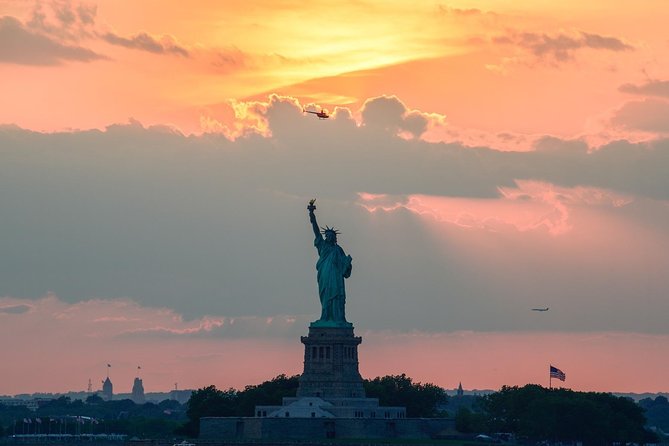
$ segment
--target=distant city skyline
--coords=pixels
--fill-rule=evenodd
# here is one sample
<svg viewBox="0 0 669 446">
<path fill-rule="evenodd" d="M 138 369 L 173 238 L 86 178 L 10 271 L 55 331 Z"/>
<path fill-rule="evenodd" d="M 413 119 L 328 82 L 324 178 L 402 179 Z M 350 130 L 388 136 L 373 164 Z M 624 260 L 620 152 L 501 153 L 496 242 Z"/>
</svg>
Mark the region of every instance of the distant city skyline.
<svg viewBox="0 0 669 446">
<path fill-rule="evenodd" d="M 80 400 L 85 401 L 88 396 L 95 395 L 100 396 L 101 390 L 92 392 L 82 391 L 72 391 L 53 393 L 25 393 L 14 395 L 0 395 L 0 403 L 7 400 L 26 400 L 47 398 L 65 396 L 75 400 Z M 175 393 L 174 391 L 168 392 L 151 392 L 145 393 L 146 402 L 157 403 L 165 400 L 174 399 L 178 401 L 182 404 L 186 403 L 193 391 L 198 389 L 185 389 Z M 132 393 L 122 392 L 114 395 L 115 400 L 129 399 L 133 401 Z"/>
<path fill-rule="evenodd" d="M 0 1 L 0 57 L 0 320 L 1 394 L 86 388 L 89 377 L 97 387 L 110 364 L 114 386 L 130 391 L 139 364 L 145 392 L 180 387 L 244 388 L 283 373 L 298 374 L 303 357 L 299 339 L 321 312 L 315 275 L 316 253 L 306 205 L 316 197 L 319 223 L 340 229 L 339 243 L 352 257 L 353 273 L 347 281 L 346 315 L 364 341 L 359 348 L 363 378 L 405 373 L 420 382 L 488 389 L 531 383 L 547 386 L 549 363 L 568 374 L 563 386 L 582 391 L 667 392 L 669 288 L 669 67 L 664 0 L 563 2 L 476 0 L 338 2 L 291 2 L 195 0 L 189 3 L 116 0 Z M 325 120 L 308 112 L 328 111 Z"/>
<path fill-rule="evenodd" d="M 73 399 L 85 400 L 91 393 L 84 391 L 80 391 L 72 390 L 72 391 L 53 393 L 25 393 L 14 395 L 0 395 L 0 400 L 32 399 L 36 398 L 68 396 Z M 178 391 L 175 395 L 174 391 L 166 392 L 150 392 L 146 393 L 146 401 L 154 403 L 160 402 L 166 399 L 176 399 L 184 405 L 187 401 L 190 394 L 197 389 L 185 389 Z M 645 398 L 655 398 L 659 396 L 669 397 L 669 392 L 645 392 L 641 393 L 627 392 L 610 392 L 616 395 L 628 397 L 638 401 Z M 463 389 L 463 396 L 481 396 L 498 391 L 499 389 L 474 389 Z M 446 394 L 452 397 L 458 397 L 458 388 L 445 388 Z M 115 393 L 115 399 L 132 399 L 132 393 Z M 92 392 L 92 394 L 98 394 L 100 390 Z"/>
</svg>

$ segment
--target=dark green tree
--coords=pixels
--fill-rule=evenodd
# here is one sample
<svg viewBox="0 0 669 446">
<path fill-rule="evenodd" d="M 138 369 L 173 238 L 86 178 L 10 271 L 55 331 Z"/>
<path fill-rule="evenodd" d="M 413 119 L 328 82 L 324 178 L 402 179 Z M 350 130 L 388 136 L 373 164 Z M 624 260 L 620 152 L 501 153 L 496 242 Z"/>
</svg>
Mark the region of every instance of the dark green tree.
<svg viewBox="0 0 669 446">
<path fill-rule="evenodd" d="M 104 402 L 103 398 L 96 394 L 92 394 L 86 398 L 85 403 L 91 405 L 100 404 L 104 403 Z"/>
<path fill-rule="evenodd" d="M 407 417 L 417 418 L 426 417 L 434 417 L 438 415 L 437 404 L 444 401 L 447 397 L 445 391 L 441 387 L 431 384 L 414 383 L 412 379 L 404 374 L 400 375 L 391 375 L 364 381 L 364 386 L 367 397 L 378 398 L 381 406 L 404 406 L 407 410 Z"/>
<path fill-rule="evenodd" d="M 117 433 L 140 437 L 147 436 L 154 438 L 173 438 L 175 429 L 186 419 L 185 408 L 176 401 L 167 400 L 159 404 L 148 403 L 144 404 L 136 404 L 130 400 L 105 401 L 95 395 L 87 397 L 86 402 L 79 400 L 72 400 L 67 397 L 61 397 L 44 403 L 34 412 L 23 406 L 5 406 L 0 404 L 0 425 L 9 427 L 8 432 L 25 433 L 31 432 L 50 433 L 67 433 L 71 434 L 84 433 Z M 40 419 L 42 423 L 24 423 L 23 420 L 28 418 L 35 420 Z"/>
<path fill-rule="evenodd" d="M 200 418 L 205 417 L 226 417 L 238 415 L 238 392 L 231 388 L 225 391 L 218 390 L 214 385 L 199 389 L 193 392 L 187 404 L 186 414 L 189 421 L 177 430 L 177 433 L 194 437 L 199 436 L 199 426 Z"/>
<path fill-rule="evenodd" d="M 581 441 L 587 445 L 603 445 L 615 442 L 626 443 L 644 443 L 654 440 L 655 436 L 644 428 L 645 420 L 642 409 L 631 400 L 605 393 L 583 392 L 576 392 L 566 389 L 547 389 L 537 385 L 527 385 L 523 387 L 504 387 L 498 392 L 488 395 L 484 400 L 484 405 L 488 418 L 488 432 L 510 432 L 534 442 L 543 440 L 563 442 Z"/>
<path fill-rule="evenodd" d="M 475 412 L 466 407 L 460 407 L 455 416 L 455 427 L 458 432 L 465 433 L 471 433 L 484 432 L 488 431 L 487 420 L 486 415 L 480 412 Z"/>
<path fill-rule="evenodd" d="M 648 425 L 657 427 L 665 432 L 669 432 L 669 402 L 665 396 L 657 396 L 655 399 L 649 398 L 642 399 L 639 404 L 645 411 L 645 415 L 648 421 Z"/>
<path fill-rule="evenodd" d="M 178 401 L 169 399 L 166 399 L 157 404 L 159 405 L 158 406 L 163 412 L 167 410 L 168 411 L 178 411 L 182 409 L 182 406 Z"/>
<path fill-rule="evenodd" d="M 281 405 L 283 397 L 295 397 L 299 384 L 299 375 L 288 377 L 284 374 L 281 374 L 269 381 L 266 381 L 258 385 L 246 386 L 244 390 L 238 393 L 238 406 L 237 415 L 242 416 L 254 416 L 254 410 L 257 405 Z"/>
<path fill-rule="evenodd" d="M 20 420 L 33 416 L 33 412 L 25 406 L 6 406 L 0 403 L 0 425 L 7 426 L 7 432 L 12 432 L 15 428 L 17 433 L 21 433 Z"/>
</svg>

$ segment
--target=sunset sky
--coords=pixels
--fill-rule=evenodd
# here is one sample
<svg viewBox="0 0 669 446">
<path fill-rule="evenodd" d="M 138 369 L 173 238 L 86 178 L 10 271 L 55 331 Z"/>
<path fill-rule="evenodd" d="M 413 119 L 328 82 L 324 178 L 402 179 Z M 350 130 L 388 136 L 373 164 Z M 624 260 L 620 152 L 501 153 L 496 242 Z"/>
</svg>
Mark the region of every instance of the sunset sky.
<svg viewBox="0 0 669 446">
<path fill-rule="evenodd" d="M 530 383 L 548 385 L 549 363 L 567 372 L 566 387 L 582 391 L 667 392 L 669 361 L 669 68 L 666 0 L 602 0 L 356 1 L 100 0 L 95 2 L 0 0 L 0 358 L 0 394 L 84 390 L 90 378 L 97 388 L 109 365 L 115 392 L 129 392 L 139 364 L 147 392 L 207 386 L 243 388 L 281 374 L 301 373 L 303 348 L 298 339 L 320 312 L 315 275 L 316 252 L 305 205 L 316 196 L 318 222 L 341 230 L 340 245 L 353 257 L 353 274 L 347 281 L 347 316 L 363 339 L 359 365 L 364 378 L 401 373 L 448 388 L 487 389 Z M 302 110 L 329 110 L 330 120 L 320 120 Z"/>
</svg>

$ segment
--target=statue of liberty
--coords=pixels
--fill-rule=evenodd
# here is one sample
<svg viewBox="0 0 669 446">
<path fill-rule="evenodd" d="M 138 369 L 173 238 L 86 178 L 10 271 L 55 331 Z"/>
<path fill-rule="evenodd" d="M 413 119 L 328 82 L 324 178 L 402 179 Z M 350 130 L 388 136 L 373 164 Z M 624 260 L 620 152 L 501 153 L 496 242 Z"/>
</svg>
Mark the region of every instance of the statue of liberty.
<svg viewBox="0 0 669 446">
<path fill-rule="evenodd" d="M 352 266 L 352 257 L 345 254 L 342 248 L 337 243 L 337 236 L 339 232 L 333 228 L 327 227 L 320 229 L 316 221 L 314 200 L 310 201 L 308 207 L 310 221 L 312 225 L 315 238 L 314 244 L 317 249 L 319 256 L 316 266 L 320 301 L 322 308 L 320 320 L 312 322 L 311 326 L 334 327 L 343 326 L 348 327 L 352 325 L 345 319 L 345 303 L 346 297 L 344 279 L 350 277 Z"/>
</svg>

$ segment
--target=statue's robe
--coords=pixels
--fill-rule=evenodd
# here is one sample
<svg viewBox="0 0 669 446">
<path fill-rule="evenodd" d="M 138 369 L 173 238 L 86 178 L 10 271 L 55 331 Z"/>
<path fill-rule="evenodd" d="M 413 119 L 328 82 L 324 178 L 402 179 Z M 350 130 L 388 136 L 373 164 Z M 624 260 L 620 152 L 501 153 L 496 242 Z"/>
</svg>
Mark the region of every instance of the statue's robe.
<svg viewBox="0 0 669 446">
<path fill-rule="evenodd" d="M 344 279 L 350 277 L 352 267 L 351 258 L 347 256 L 339 245 L 328 243 L 322 236 L 316 237 L 314 244 L 318 251 L 319 259 L 316 266 L 320 301 L 322 306 L 321 321 L 346 322 L 345 313 L 345 300 L 346 300 Z"/>
</svg>

